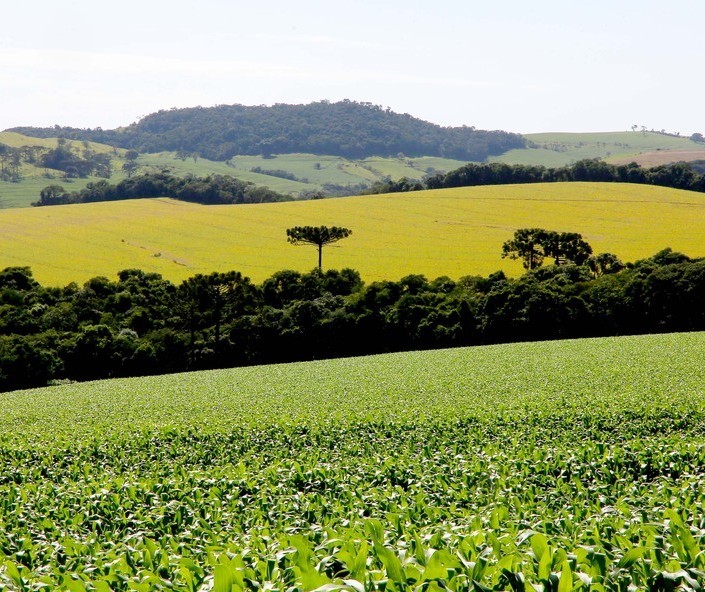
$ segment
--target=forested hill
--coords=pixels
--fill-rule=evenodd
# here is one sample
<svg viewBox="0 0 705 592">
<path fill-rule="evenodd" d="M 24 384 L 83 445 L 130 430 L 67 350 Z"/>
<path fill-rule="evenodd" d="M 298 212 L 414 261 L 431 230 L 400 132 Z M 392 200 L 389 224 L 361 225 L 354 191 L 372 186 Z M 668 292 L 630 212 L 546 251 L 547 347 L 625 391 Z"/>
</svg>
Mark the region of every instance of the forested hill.
<svg viewBox="0 0 705 592">
<path fill-rule="evenodd" d="M 484 131 L 469 127 L 444 127 L 370 104 L 346 100 L 334 103 L 324 101 L 303 105 L 278 104 L 271 106 L 222 105 L 209 108 L 201 107 L 163 110 L 145 117 L 130 126 L 113 130 L 72 128 L 58 126 L 47 128 L 20 127 L 10 130 L 34 137 L 63 137 L 69 139 L 94 141 L 144 152 L 179 151 L 198 154 L 212 160 L 226 160 L 236 155 L 307 153 L 333 155 L 351 158 L 363 158 L 371 156 L 437 156 L 469 161 L 481 161 L 489 156 L 501 154 L 511 149 L 525 147 L 525 141 L 521 135 L 500 131 Z"/>
</svg>

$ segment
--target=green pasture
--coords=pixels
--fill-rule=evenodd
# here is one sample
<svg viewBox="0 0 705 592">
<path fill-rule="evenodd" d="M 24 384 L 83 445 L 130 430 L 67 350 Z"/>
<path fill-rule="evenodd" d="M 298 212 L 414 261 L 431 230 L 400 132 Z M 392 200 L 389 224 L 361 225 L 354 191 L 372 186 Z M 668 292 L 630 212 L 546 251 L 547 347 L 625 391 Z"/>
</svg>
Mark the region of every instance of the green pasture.
<svg viewBox="0 0 705 592">
<path fill-rule="evenodd" d="M 642 153 L 661 151 L 691 151 L 695 152 L 702 151 L 703 146 L 692 141 L 686 137 L 677 137 L 651 132 L 622 132 L 574 133 L 552 133 L 526 134 L 525 138 L 535 145 L 525 149 L 509 151 L 489 160 L 511 164 L 541 165 L 550 167 L 563 166 L 587 158 L 601 158 L 608 161 L 619 160 L 629 157 L 637 157 Z"/>
<path fill-rule="evenodd" d="M 37 165 L 22 163 L 20 171 L 23 178 L 18 183 L 0 180 L 0 209 L 29 207 L 31 203 L 37 201 L 41 190 L 51 184 L 58 184 L 63 186 L 69 191 L 75 191 L 84 188 L 88 183 L 102 180 L 97 177 L 66 179 L 61 171 L 47 169 Z M 125 177 L 121 167 L 125 161 L 123 156 L 125 151 L 103 144 L 91 142 L 69 141 L 74 150 L 79 152 L 87 148 L 97 153 L 110 153 L 113 172 L 110 181 L 115 183 Z M 26 146 L 38 146 L 46 148 L 55 148 L 57 144 L 57 138 L 42 139 L 34 138 L 13 132 L 0 132 L 0 144 L 4 144 L 13 148 L 20 148 Z"/>
<path fill-rule="evenodd" d="M 138 172 L 168 169 L 172 174 L 181 176 L 188 175 L 205 176 L 215 174 L 232 176 L 281 193 L 297 196 L 301 193 L 322 190 L 328 184 L 351 188 L 351 194 L 359 191 L 359 184 L 368 185 L 388 177 L 396 179 L 406 176 L 415 179 L 421 179 L 432 169 L 438 172 L 445 172 L 462 166 L 465 162 L 441 158 L 425 157 L 411 159 L 387 158 L 372 158 L 356 161 L 334 156 L 303 154 L 275 155 L 269 158 L 258 156 L 236 156 L 228 162 L 211 161 L 196 155 L 180 157 L 172 151 L 163 153 L 141 154 L 136 161 L 139 166 Z M 88 183 L 101 180 L 94 177 L 83 179 L 65 179 L 60 171 L 53 171 L 30 165 L 22 165 L 22 180 L 18 183 L 0 181 L 0 208 L 27 207 L 39 199 L 39 192 L 49 184 L 61 184 L 70 191 L 81 189 Z M 0 135 L 0 142 L 16 147 L 28 145 L 38 145 L 52 148 L 56 146 L 56 139 L 41 140 L 3 131 Z M 122 167 L 125 162 L 123 150 L 117 150 L 112 161 L 113 171 L 109 181 L 115 184 L 126 177 Z M 265 171 L 284 171 L 295 176 L 296 180 L 286 179 L 271 174 L 251 172 L 256 166 Z M 97 152 L 112 151 L 111 147 L 90 143 L 91 148 Z M 76 148 L 83 148 L 82 142 L 72 142 Z"/>
<path fill-rule="evenodd" d="M 705 368 L 701 363 L 705 334 L 694 333 L 475 347 L 64 385 L 0 395 L 0 588 L 8 590 L 109 591 L 113 590 L 387 592 L 700 590 L 705 566 Z"/>
<path fill-rule="evenodd" d="M 403 177 L 422 180 L 428 173 L 453 171 L 467 163 L 462 161 L 433 157 L 409 158 L 403 155 L 393 158 L 372 157 L 360 160 L 351 160 L 334 156 L 306 154 L 283 154 L 265 158 L 261 156 L 236 156 L 226 163 L 211 161 L 196 155 L 178 157 L 174 151 L 139 155 L 137 162 L 143 172 L 165 167 L 174 174 L 204 176 L 214 174 L 231 175 L 278 192 L 297 196 L 303 193 L 322 190 L 327 186 L 337 186 L 342 193 L 350 186 L 350 193 L 356 193 L 361 185 L 367 185 L 389 178 L 397 180 Z M 689 140 L 656 133 L 631 132 L 581 133 L 547 133 L 525 135 L 533 147 L 520 150 L 513 150 L 489 160 L 511 164 L 540 165 L 550 167 L 563 166 L 585 158 L 602 158 L 608 161 L 621 162 L 632 158 L 650 163 L 656 153 L 659 157 L 658 162 L 670 160 L 664 155 L 673 152 L 675 160 L 682 160 L 691 151 L 695 157 L 702 157 L 703 146 Z M 59 171 L 50 171 L 31 165 L 24 165 L 22 171 L 23 179 L 18 183 L 0 182 L 0 208 L 26 207 L 38 199 L 41 189 L 52 183 L 62 184 L 70 190 L 80 189 L 97 178 L 66 180 Z M 0 142 L 12 147 L 33 146 L 56 147 L 57 139 L 38 139 L 11 132 L 0 132 Z M 125 177 L 122 167 L 125 162 L 123 150 L 96 143 L 86 143 L 93 151 L 112 153 L 112 175 L 109 182 L 116 183 Z M 278 177 L 265 171 L 283 171 L 294 176 L 295 180 Z M 74 148 L 81 151 L 85 146 L 83 142 L 71 141 Z M 258 167 L 265 173 L 251 172 Z"/>
</svg>

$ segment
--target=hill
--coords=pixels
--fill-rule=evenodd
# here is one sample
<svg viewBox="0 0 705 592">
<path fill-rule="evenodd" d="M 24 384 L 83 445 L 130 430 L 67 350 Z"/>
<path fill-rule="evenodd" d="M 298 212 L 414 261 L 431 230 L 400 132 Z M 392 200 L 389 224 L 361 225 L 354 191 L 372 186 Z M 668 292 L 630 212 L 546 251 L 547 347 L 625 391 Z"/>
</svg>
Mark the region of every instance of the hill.
<svg viewBox="0 0 705 592">
<path fill-rule="evenodd" d="M 217 162 L 198 156 L 172 152 L 131 155 L 125 150 L 94 142 L 71 140 L 63 143 L 80 160 L 87 151 L 110 158 L 100 177 L 91 172 L 82 177 L 65 170 L 72 165 L 70 161 L 47 164 L 64 168 L 51 168 L 42 164 L 42 156 L 56 150 L 60 142 L 59 138 L 36 138 L 13 132 L 0 132 L 0 209 L 29 206 L 38 199 L 41 190 L 51 184 L 59 184 L 71 193 L 83 189 L 87 184 L 107 179 L 114 185 L 129 176 L 126 165 L 135 173 L 167 171 L 176 176 L 230 175 L 240 180 L 296 197 L 319 194 L 330 196 L 355 194 L 376 182 L 404 177 L 421 180 L 426 175 L 453 170 L 463 165 L 464 161 L 429 156 L 414 158 L 396 156 L 392 158 L 372 157 L 359 160 L 353 160 L 338 156 L 305 154 L 272 155 L 267 158 L 260 156 L 236 156 L 225 162 Z"/>
<path fill-rule="evenodd" d="M 419 589 L 456 591 L 549 589 L 600 590 L 697 590 L 703 567 L 702 496 L 705 480 L 703 333 L 693 333 L 466 348 L 75 384 L 3 394 L 0 458 L 2 480 L 0 583 L 9 590 L 42 588 L 60 590 L 227 590 L 272 589 L 372 591 Z"/>
<path fill-rule="evenodd" d="M 89 140 L 150 153 L 165 151 L 177 151 L 189 154 L 196 153 L 211 160 L 224 161 L 238 155 L 264 155 L 302 153 L 339 156 L 356 159 L 377 156 L 388 157 L 400 154 L 413 157 L 432 156 L 468 161 L 484 160 L 487 156 L 501 154 L 510 149 L 524 147 L 525 141 L 520 135 L 499 131 L 484 131 L 469 127 L 444 127 L 374 105 L 346 100 L 335 103 L 324 101 L 303 105 L 278 104 L 271 106 L 222 105 L 208 108 L 201 107 L 165 110 L 147 116 L 132 125 L 114 130 L 85 130 L 65 127 L 43 128 L 22 127 L 9 130 L 37 137 L 63 137 L 76 140 Z"/>
<path fill-rule="evenodd" d="M 290 246 L 286 241 L 286 228 L 298 225 L 337 225 L 354 229 L 351 238 L 323 250 L 325 268 L 350 267 L 359 270 L 365 280 L 396 279 L 417 272 L 432 278 L 443 275 L 455 278 L 470 274 L 486 275 L 500 269 L 514 276 L 522 272 L 520 262 L 501 259 L 501 245 L 520 227 L 537 227 L 581 233 L 597 252 L 614 252 L 625 262 L 647 257 L 668 246 L 694 257 L 705 255 L 702 239 L 705 229 L 705 198 L 699 193 L 650 186 L 613 183 L 554 183 L 548 184 L 473 187 L 323 200 L 229 206 L 203 206 L 164 199 L 125 201 L 0 211 L 0 266 L 31 266 L 39 282 L 50 285 L 63 285 L 100 275 L 112 277 L 121 269 L 138 268 L 178 281 L 199 273 L 235 269 L 259 282 L 280 269 L 310 270 L 317 263 L 314 249 Z"/>
</svg>

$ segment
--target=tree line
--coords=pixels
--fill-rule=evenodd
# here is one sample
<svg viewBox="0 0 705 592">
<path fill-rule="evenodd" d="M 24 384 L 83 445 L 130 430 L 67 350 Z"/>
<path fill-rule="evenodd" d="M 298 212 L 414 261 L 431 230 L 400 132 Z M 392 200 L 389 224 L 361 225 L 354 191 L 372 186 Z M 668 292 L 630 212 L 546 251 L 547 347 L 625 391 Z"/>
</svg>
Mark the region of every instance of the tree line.
<svg viewBox="0 0 705 592">
<path fill-rule="evenodd" d="M 303 105 L 278 104 L 271 106 L 220 105 L 208 108 L 200 107 L 164 110 L 148 115 L 132 125 L 114 130 L 69 128 L 57 126 L 46 128 L 21 127 L 10 130 L 34 137 L 61 137 L 78 140 L 87 140 L 150 153 L 165 151 L 196 153 L 211 160 L 224 161 L 238 155 L 269 155 L 298 152 L 339 156 L 356 159 L 372 156 L 436 156 L 465 160 L 485 160 L 488 156 L 501 154 L 511 149 L 525 147 L 526 141 L 521 135 L 507 132 L 478 130 L 473 127 L 444 127 L 368 103 L 346 100 L 338 102 L 321 101 Z"/>
<path fill-rule="evenodd" d="M 634 163 L 623 165 L 612 165 L 596 159 L 587 159 L 566 167 L 552 168 L 528 165 L 509 165 L 501 163 L 479 164 L 472 163 L 444 174 L 438 173 L 420 181 L 403 178 L 397 181 L 388 180 L 374 183 L 371 188 L 361 190 L 361 194 L 392 193 L 467 186 L 578 181 L 601 182 L 620 182 L 655 185 L 701 192 L 705 192 L 705 174 L 700 174 L 688 163 L 677 163 L 646 168 Z M 255 203 L 293 200 L 291 196 L 226 175 L 213 175 L 198 177 L 191 174 L 179 178 L 164 170 L 132 175 L 114 185 L 105 180 L 88 183 L 84 189 L 70 192 L 57 183 L 44 188 L 34 206 L 42 206 L 155 197 L 166 197 L 205 204 L 222 204 Z M 301 195 L 302 199 L 324 198 L 323 192 Z"/>
<path fill-rule="evenodd" d="M 27 268 L 13 267 L 0 272 L 0 389 L 4 390 L 43 385 L 60 380 L 83 380 L 275 362 L 295 361 L 406 350 L 520 341 L 676 331 L 705 330 L 705 261 L 666 249 L 650 258 L 626 265 L 599 265 L 601 255 L 591 256 L 580 265 L 557 256 L 558 264 L 537 265 L 517 279 L 498 272 L 485 277 L 467 276 L 457 280 L 409 275 L 397 281 L 363 282 L 358 272 L 350 269 L 308 272 L 279 271 L 258 285 L 237 272 L 197 275 L 175 285 L 157 274 L 134 270 L 122 270 L 115 281 L 100 277 L 61 288 L 40 286 Z"/>
<path fill-rule="evenodd" d="M 539 165 L 510 165 L 502 163 L 471 163 L 449 172 L 431 175 L 422 180 L 402 178 L 397 181 L 387 180 L 374 183 L 365 193 L 374 194 L 472 186 L 535 183 L 566 182 L 617 182 L 654 185 L 694 191 L 705 192 L 705 175 L 698 173 L 696 169 L 688 163 L 681 162 L 645 168 L 634 162 L 622 165 L 609 164 L 599 159 L 585 159 L 564 167 L 549 168 Z"/>
<path fill-rule="evenodd" d="M 257 186 L 250 182 L 242 181 L 231 176 L 214 174 L 203 177 L 188 175 L 181 177 L 172 175 L 164 170 L 133 175 L 115 184 L 102 180 L 88 183 L 82 190 L 70 192 L 61 185 L 53 184 L 41 189 L 38 201 L 32 203 L 33 206 L 45 206 L 145 198 L 160 197 L 168 197 L 180 200 L 211 205 L 220 204 L 258 203 L 293 200 L 291 196 L 279 193 L 263 186 Z"/>
</svg>

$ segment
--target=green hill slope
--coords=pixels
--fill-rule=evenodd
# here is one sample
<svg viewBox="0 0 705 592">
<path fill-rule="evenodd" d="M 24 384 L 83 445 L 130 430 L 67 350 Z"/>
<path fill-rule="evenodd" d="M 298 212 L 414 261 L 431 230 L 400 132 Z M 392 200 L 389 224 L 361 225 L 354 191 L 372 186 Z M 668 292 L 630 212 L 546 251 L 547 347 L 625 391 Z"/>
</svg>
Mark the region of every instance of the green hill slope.
<svg viewBox="0 0 705 592">
<path fill-rule="evenodd" d="M 1 530 L 0 582 L 6 589 L 100 590 L 244 590 L 249 589 L 404 590 L 410 587 L 461 592 L 511 589 L 508 580 L 538 589 L 548 582 L 557 589 L 600 589 L 677 589 L 677 582 L 698 584 L 705 542 L 701 531 L 705 455 L 703 333 L 491 346 L 67 385 L 4 394 L 0 418 Z"/>
<path fill-rule="evenodd" d="M 226 162 L 217 162 L 195 155 L 186 155 L 176 152 L 142 153 L 133 160 L 136 173 L 165 169 L 178 176 L 229 175 L 281 193 L 297 196 L 313 193 L 323 193 L 327 195 L 347 195 L 356 193 L 376 181 L 382 181 L 388 177 L 421 179 L 427 174 L 450 171 L 463 165 L 464 161 L 434 157 L 406 158 L 372 158 L 352 160 L 343 157 L 306 154 L 272 155 L 266 159 L 261 156 L 236 156 Z M 65 171 L 43 167 L 39 161 L 42 154 L 57 148 L 58 138 L 36 138 L 13 132 L 0 132 L 0 172 L 10 169 L 15 158 L 18 164 L 14 175 L 0 176 L 0 208 L 28 207 L 33 202 L 38 200 L 40 191 L 50 184 L 61 184 L 68 191 L 79 191 L 89 183 L 99 181 L 105 177 L 89 175 L 84 178 L 67 178 Z M 87 149 L 110 157 L 110 169 L 109 181 L 114 184 L 125 178 L 127 174 L 123 168 L 128 161 L 125 150 L 94 142 L 68 141 L 71 148 L 78 156 Z M 31 148 L 38 151 L 32 157 Z"/>
<path fill-rule="evenodd" d="M 524 135 L 529 145 L 525 148 L 510 150 L 499 156 L 493 156 L 488 160 L 513 164 L 543 165 L 550 167 L 566 165 L 587 158 L 599 158 L 616 163 L 635 161 L 653 165 L 645 156 L 659 153 L 662 157 L 660 164 L 682 160 L 694 160 L 703 158 L 705 153 L 705 145 L 693 141 L 688 138 L 672 136 L 654 132 L 638 132 L 565 133 L 545 133 Z M 672 152 L 677 155 L 669 157 Z"/>
</svg>

